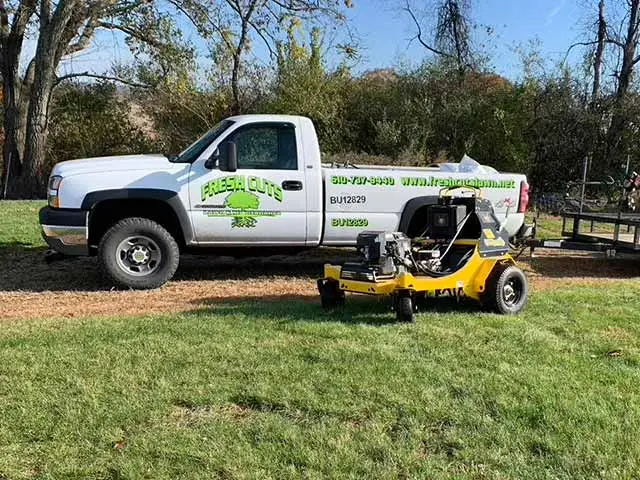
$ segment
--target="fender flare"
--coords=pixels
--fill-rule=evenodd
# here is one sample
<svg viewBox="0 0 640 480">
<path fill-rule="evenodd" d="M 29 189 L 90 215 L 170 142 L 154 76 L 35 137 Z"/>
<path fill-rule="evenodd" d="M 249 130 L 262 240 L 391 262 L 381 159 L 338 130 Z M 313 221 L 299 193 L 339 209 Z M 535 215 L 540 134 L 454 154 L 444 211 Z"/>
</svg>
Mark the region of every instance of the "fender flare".
<svg viewBox="0 0 640 480">
<path fill-rule="evenodd" d="M 426 206 L 438 204 L 440 196 L 423 196 L 421 197 L 416 197 L 410 200 L 406 203 L 402 213 L 398 229 L 399 232 L 407 233 L 411 221 L 418 210 Z"/>
<path fill-rule="evenodd" d="M 123 189 L 116 189 L 96 191 L 88 193 L 84 198 L 81 206 L 82 210 L 90 211 L 99 203 L 106 200 L 154 200 L 161 201 L 167 204 L 177 216 L 184 238 L 186 245 L 190 245 L 195 243 L 195 236 L 191 222 L 188 213 L 179 197 L 177 192 L 169 190 L 144 188 L 125 188 Z"/>
</svg>

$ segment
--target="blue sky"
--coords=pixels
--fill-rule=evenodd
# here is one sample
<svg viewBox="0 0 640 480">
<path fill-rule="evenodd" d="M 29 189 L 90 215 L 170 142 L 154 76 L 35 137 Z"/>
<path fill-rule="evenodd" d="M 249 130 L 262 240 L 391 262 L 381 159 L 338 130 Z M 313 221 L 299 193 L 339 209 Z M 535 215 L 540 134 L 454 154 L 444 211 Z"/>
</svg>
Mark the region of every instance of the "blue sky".
<svg viewBox="0 0 640 480">
<path fill-rule="evenodd" d="M 530 40 L 537 39 L 540 43 L 541 52 L 545 58 L 553 62 L 563 59 L 567 49 L 580 35 L 580 22 L 586 18 L 586 14 L 578 3 L 584 0 L 472 0 L 475 21 L 479 24 L 492 26 L 495 31 L 490 51 L 494 66 L 499 73 L 516 78 L 522 66 L 514 49 L 518 44 L 525 44 Z M 416 42 L 408 42 L 415 34 L 411 19 L 393 1 L 375 0 L 360 0 L 352 15 L 353 23 L 361 36 L 365 55 L 363 68 L 374 68 L 387 66 L 403 60 L 411 62 L 418 62 L 425 56 L 424 49 Z M 597 5 L 597 0 L 592 0 L 593 5 Z"/>
<path fill-rule="evenodd" d="M 493 26 L 494 32 L 489 51 L 495 71 L 516 80 L 522 70 L 519 58 L 514 50 L 516 46 L 535 39 L 539 42 L 542 55 L 548 62 L 556 62 L 563 58 L 569 45 L 580 37 L 580 24 L 588 17 L 584 5 L 591 2 L 595 11 L 597 0 L 472 0 L 475 21 L 479 24 Z M 359 37 L 362 59 L 356 67 L 357 72 L 405 64 L 416 64 L 426 57 L 425 49 L 416 42 L 409 41 L 416 34 L 411 19 L 401 10 L 402 0 L 354 0 L 355 8 L 349 12 L 350 22 Z M 98 37 L 94 47 L 69 61 L 62 67 L 63 71 L 106 71 L 113 62 L 125 62 L 131 58 L 121 37 L 104 31 Z M 478 41 L 486 40 L 486 36 L 479 32 Z"/>
</svg>

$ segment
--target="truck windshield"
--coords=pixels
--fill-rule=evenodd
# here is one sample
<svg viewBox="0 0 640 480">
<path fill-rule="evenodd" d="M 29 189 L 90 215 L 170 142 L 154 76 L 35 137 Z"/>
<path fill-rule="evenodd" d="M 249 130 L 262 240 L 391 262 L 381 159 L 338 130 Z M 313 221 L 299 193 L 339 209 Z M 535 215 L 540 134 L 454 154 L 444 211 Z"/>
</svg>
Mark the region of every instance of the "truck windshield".
<svg viewBox="0 0 640 480">
<path fill-rule="evenodd" d="M 187 148 L 175 158 L 174 162 L 179 163 L 192 163 L 197 160 L 200 156 L 209 146 L 214 141 L 230 127 L 234 122 L 230 120 L 223 120 Z"/>
</svg>

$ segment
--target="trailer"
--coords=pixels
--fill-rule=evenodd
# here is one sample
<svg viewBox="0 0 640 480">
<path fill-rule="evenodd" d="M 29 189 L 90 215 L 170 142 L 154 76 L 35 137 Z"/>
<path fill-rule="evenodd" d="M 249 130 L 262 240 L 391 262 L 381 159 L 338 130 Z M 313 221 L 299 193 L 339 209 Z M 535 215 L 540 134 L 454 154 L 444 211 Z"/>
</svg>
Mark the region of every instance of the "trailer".
<svg viewBox="0 0 640 480">
<path fill-rule="evenodd" d="M 549 240 L 537 240 L 537 226 L 535 221 L 533 228 L 533 237 L 526 242 L 527 246 L 531 248 L 531 254 L 537 248 L 569 250 L 592 252 L 603 252 L 609 257 L 614 257 L 619 253 L 631 254 L 640 252 L 640 212 L 624 212 L 624 201 L 618 200 L 609 210 L 597 211 L 588 211 L 588 202 L 585 198 L 585 190 L 587 185 L 606 185 L 610 187 L 612 183 L 608 181 L 602 182 L 587 181 L 590 159 L 586 158 L 584 165 L 582 182 L 572 182 L 581 186 L 581 193 L 578 204 L 573 211 L 569 210 L 560 213 L 562 221 L 562 238 Z M 629 160 L 626 167 L 629 173 Z"/>
<path fill-rule="evenodd" d="M 595 213 L 565 212 L 561 214 L 562 222 L 562 239 L 540 240 L 536 238 L 536 226 L 534 226 L 534 237 L 527 243 L 532 252 L 537 248 L 570 250 L 605 253 L 609 257 L 615 257 L 617 253 L 640 253 L 640 213 L 624 213 L 620 212 L 614 213 Z"/>
</svg>

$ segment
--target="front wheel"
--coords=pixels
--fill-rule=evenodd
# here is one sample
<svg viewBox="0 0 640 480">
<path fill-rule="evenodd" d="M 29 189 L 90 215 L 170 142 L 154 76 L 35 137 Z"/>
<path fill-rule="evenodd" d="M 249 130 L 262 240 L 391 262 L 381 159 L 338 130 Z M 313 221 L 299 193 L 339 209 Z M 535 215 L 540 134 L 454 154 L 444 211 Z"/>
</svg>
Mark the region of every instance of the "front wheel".
<svg viewBox="0 0 640 480">
<path fill-rule="evenodd" d="M 412 297 L 408 295 L 399 295 L 394 298 L 394 308 L 396 312 L 396 316 L 398 321 L 405 323 L 415 323 L 415 305 L 414 301 Z"/>
<path fill-rule="evenodd" d="M 344 305 L 345 301 L 345 293 L 339 287 L 336 281 L 323 280 L 318 281 L 318 287 L 321 299 L 321 305 L 323 309 L 330 310 Z"/>
<path fill-rule="evenodd" d="M 173 277 L 179 263 L 179 248 L 173 236 L 161 225 L 151 220 L 143 218 L 127 218 L 113 225 L 101 239 L 98 250 L 98 257 L 101 270 L 106 277 L 118 286 L 135 289 L 151 289 L 160 287 Z"/>
</svg>

